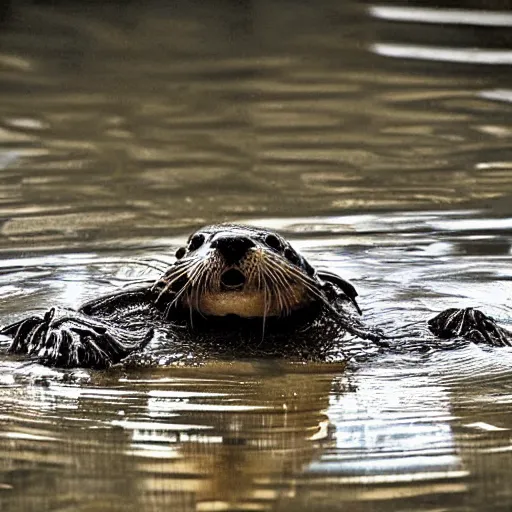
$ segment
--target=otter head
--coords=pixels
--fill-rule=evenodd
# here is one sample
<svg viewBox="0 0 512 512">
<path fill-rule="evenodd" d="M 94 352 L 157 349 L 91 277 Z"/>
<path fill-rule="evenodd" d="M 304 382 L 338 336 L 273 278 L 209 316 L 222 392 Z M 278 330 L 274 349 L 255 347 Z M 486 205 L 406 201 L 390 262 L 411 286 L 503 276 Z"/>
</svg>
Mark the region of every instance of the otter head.
<svg viewBox="0 0 512 512">
<path fill-rule="evenodd" d="M 161 301 L 166 300 L 169 306 L 183 307 L 206 316 L 225 316 L 231 314 L 246 318 L 290 315 L 293 311 L 306 307 L 315 302 L 327 300 L 323 291 L 324 282 L 319 278 L 315 269 L 278 234 L 272 231 L 245 226 L 227 224 L 204 227 L 190 236 L 185 247 L 180 248 L 176 253 L 177 262 L 155 285 Z"/>
</svg>

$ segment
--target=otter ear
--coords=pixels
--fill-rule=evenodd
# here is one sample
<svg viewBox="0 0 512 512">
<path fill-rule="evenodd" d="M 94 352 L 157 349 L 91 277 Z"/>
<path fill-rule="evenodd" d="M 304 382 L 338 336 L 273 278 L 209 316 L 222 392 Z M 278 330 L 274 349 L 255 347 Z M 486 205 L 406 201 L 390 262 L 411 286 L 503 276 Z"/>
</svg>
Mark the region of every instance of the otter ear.
<svg viewBox="0 0 512 512">
<path fill-rule="evenodd" d="M 358 294 L 354 286 L 348 281 L 333 273 L 329 271 L 323 270 L 318 270 L 317 273 L 318 278 L 325 281 L 329 282 L 335 285 L 342 290 L 343 293 L 348 297 L 355 307 L 359 314 L 363 314 L 359 306 L 356 301 Z"/>
</svg>

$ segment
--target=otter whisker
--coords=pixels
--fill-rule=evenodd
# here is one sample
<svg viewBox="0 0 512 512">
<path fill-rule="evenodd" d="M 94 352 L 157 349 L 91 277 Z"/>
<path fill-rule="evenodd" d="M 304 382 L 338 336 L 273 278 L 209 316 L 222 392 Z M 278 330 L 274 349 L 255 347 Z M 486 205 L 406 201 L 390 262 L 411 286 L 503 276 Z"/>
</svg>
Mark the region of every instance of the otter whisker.
<svg viewBox="0 0 512 512">
<path fill-rule="evenodd" d="M 286 294 L 282 293 L 284 305 L 284 316 L 287 316 L 291 314 L 292 310 L 292 304 L 293 306 L 292 298 L 295 298 L 295 294 L 292 289 L 291 293 Z"/>
<path fill-rule="evenodd" d="M 288 314 L 288 301 L 284 299 L 287 297 L 283 294 L 282 290 L 288 289 L 288 291 L 291 289 L 289 285 L 282 277 L 277 274 L 273 268 L 269 265 L 264 269 L 272 280 L 281 285 L 281 287 L 274 287 L 274 292 L 281 312 Z"/>
<path fill-rule="evenodd" d="M 191 296 L 190 301 L 191 308 L 195 302 L 195 310 L 200 314 L 202 314 L 200 308 L 200 303 L 199 305 L 200 298 L 206 291 L 206 284 L 207 270 L 207 266 L 205 262 L 202 262 L 200 267 L 198 271 L 198 276 L 193 289 L 193 299 Z"/>
<path fill-rule="evenodd" d="M 264 306 L 262 326 L 262 332 L 261 343 L 263 343 L 265 335 L 267 317 L 270 310 L 271 303 L 270 303 L 269 299 L 271 299 L 271 292 L 268 285 L 264 275 L 263 274 L 264 286 Z"/>
<path fill-rule="evenodd" d="M 355 322 L 354 318 L 352 322 L 347 322 L 347 317 L 345 316 L 329 302 L 327 298 L 321 290 L 318 290 L 316 283 L 308 276 L 306 276 L 294 268 L 287 266 L 287 268 L 293 276 L 297 278 L 313 296 L 317 297 L 327 308 L 331 312 L 339 319 L 344 321 L 343 326 L 346 331 L 354 335 L 364 339 L 369 339 L 373 341 L 378 341 L 382 338 L 382 334 L 378 332 L 372 332 L 367 329 L 361 328 Z"/>
<path fill-rule="evenodd" d="M 171 309 L 177 302 L 180 297 L 186 292 L 195 276 L 198 270 L 198 267 L 200 267 L 201 263 L 200 261 L 196 261 L 194 265 L 187 281 L 183 286 L 176 294 L 173 300 L 167 305 L 165 312 L 165 316 L 169 316 L 168 315 Z"/>
<path fill-rule="evenodd" d="M 163 288 L 157 297 L 155 301 L 155 303 L 159 302 L 159 301 L 163 295 L 169 291 L 172 287 L 172 285 L 182 277 L 187 275 L 188 271 L 188 269 L 187 269 L 175 276 L 173 276 L 173 279 L 169 280 Z"/>
<path fill-rule="evenodd" d="M 160 279 L 164 281 L 169 277 L 179 271 L 192 267 L 202 260 L 196 257 L 195 258 L 191 258 L 184 261 L 177 261 Z"/>
<path fill-rule="evenodd" d="M 267 285 L 266 280 L 261 268 L 259 270 L 259 279 L 263 284 L 263 294 L 264 304 L 262 320 L 262 334 L 260 344 L 263 343 L 265 334 L 266 322 L 267 313 L 268 309 L 266 308 L 268 307 L 267 302 Z"/>
<path fill-rule="evenodd" d="M 276 289 L 277 294 L 280 304 L 280 308 L 284 315 L 288 315 L 291 311 L 291 300 L 289 300 L 289 296 L 293 293 L 292 287 L 290 282 L 284 278 L 284 276 L 276 271 L 273 267 L 269 272 L 274 278 L 276 282 L 282 286 Z M 286 290 L 287 294 L 284 293 Z"/>
<path fill-rule="evenodd" d="M 258 280 L 258 288 L 261 288 L 260 276 L 261 270 L 261 264 L 265 262 L 265 258 L 263 256 L 261 249 L 252 251 L 254 255 L 255 253 L 255 257 L 258 264 L 250 267 L 246 277 L 248 283 L 253 283 L 255 274 L 257 274 Z"/>
<path fill-rule="evenodd" d="M 201 288 L 202 283 L 206 274 L 205 270 L 207 265 L 205 261 L 201 261 L 197 266 L 192 277 L 189 282 L 190 291 L 188 301 L 189 305 L 190 319 L 192 329 L 193 327 L 193 311 L 195 310 L 200 313 L 199 301 L 201 296 L 199 292 Z"/>
<path fill-rule="evenodd" d="M 193 306 L 194 296 L 198 301 L 197 296 L 197 281 L 201 278 L 203 265 L 200 261 L 194 270 L 192 275 L 189 279 L 187 292 L 186 293 L 188 296 L 188 300 L 190 325 L 191 329 L 194 329 L 193 320 L 193 313 L 194 309 Z"/>
<path fill-rule="evenodd" d="M 203 316 L 199 303 L 199 298 L 207 293 L 209 284 L 208 278 L 209 274 L 208 271 L 208 267 L 205 263 L 204 267 L 203 276 L 204 277 L 201 282 L 201 286 L 198 292 L 197 311 Z"/>
<path fill-rule="evenodd" d="M 269 278 L 271 283 L 280 284 L 280 287 L 269 287 L 269 291 L 271 296 L 271 299 L 274 298 L 281 311 L 285 306 L 283 300 L 283 295 L 281 292 L 280 288 L 287 288 L 289 287 L 283 279 L 278 276 L 273 265 L 270 265 L 268 261 L 265 258 L 261 263 L 261 268 L 263 273 L 265 277 L 265 286 L 267 282 L 267 277 Z"/>
<path fill-rule="evenodd" d="M 165 281 L 166 278 L 170 276 L 177 271 L 181 270 L 185 268 L 188 268 L 201 260 L 195 256 L 194 258 L 190 258 L 186 260 L 181 260 L 177 261 L 173 264 L 169 270 L 167 270 L 160 279 Z"/>
<path fill-rule="evenodd" d="M 315 281 L 307 282 L 304 278 L 305 276 L 297 272 L 296 270 L 289 266 L 283 267 L 282 262 L 280 265 L 276 262 L 269 258 L 268 264 L 273 270 L 281 278 L 280 282 L 283 287 L 287 288 L 294 297 L 295 293 L 292 287 L 293 278 L 302 285 L 315 296 L 323 293 L 317 289 Z"/>
<path fill-rule="evenodd" d="M 327 306 L 331 311 L 335 313 L 339 316 L 341 316 L 339 312 L 330 304 L 327 298 L 322 291 L 318 289 L 317 283 L 308 276 L 302 273 L 298 270 L 288 265 L 286 268 L 289 272 L 291 276 L 295 277 L 313 296 L 317 298 Z M 273 268 L 278 272 L 283 272 L 282 267 L 278 267 L 274 266 Z M 269 264 L 274 263 L 278 263 L 273 261 L 269 257 Z"/>
<path fill-rule="evenodd" d="M 288 292 L 287 295 L 283 295 L 286 303 L 284 306 L 285 314 L 290 314 L 292 310 L 293 300 L 297 298 L 296 295 L 296 291 L 293 287 L 293 279 L 289 279 L 293 277 L 286 273 L 287 267 L 283 268 L 275 265 L 275 262 L 270 262 L 270 266 L 271 266 L 276 277 L 276 280 L 281 284 L 283 291 L 285 290 Z M 278 288 L 278 291 L 281 292 L 281 289 Z"/>
<path fill-rule="evenodd" d="M 286 294 L 285 295 L 283 291 L 284 302 L 285 300 L 284 309 L 284 314 L 287 315 L 291 314 L 291 313 L 293 309 L 294 302 L 297 298 L 296 293 L 294 289 L 291 284 L 292 283 L 288 283 L 286 290 Z"/>
<path fill-rule="evenodd" d="M 292 266 L 287 263 L 285 268 L 282 264 L 284 263 L 273 260 L 273 258 L 269 258 L 269 264 L 273 264 L 273 268 L 277 271 L 283 273 L 285 269 L 288 273 L 288 277 L 293 277 L 295 278 L 318 298 L 322 298 L 327 299 L 323 293 L 318 287 L 318 283 L 310 277 L 305 274 L 298 269 Z"/>
<path fill-rule="evenodd" d="M 188 302 L 190 314 L 191 322 L 192 326 L 192 321 L 193 311 L 198 309 L 197 305 L 199 301 L 198 284 L 202 278 L 201 265 L 198 269 L 198 274 L 196 280 L 195 278 L 193 283 L 191 283 L 190 290 L 188 296 Z"/>
<path fill-rule="evenodd" d="M 187 271 L 191 268 L 197 263 L 197 259 L 195 259 L 188 262 L 184 265 L 173 267 L 154 283 L 152 290 L 154 291 L 159 284 L 165 285 L 163 289 L 156 300 L 158 302 L 162 295 L 167 292 L 175 281 L 187 273 Z"/>
</svg>

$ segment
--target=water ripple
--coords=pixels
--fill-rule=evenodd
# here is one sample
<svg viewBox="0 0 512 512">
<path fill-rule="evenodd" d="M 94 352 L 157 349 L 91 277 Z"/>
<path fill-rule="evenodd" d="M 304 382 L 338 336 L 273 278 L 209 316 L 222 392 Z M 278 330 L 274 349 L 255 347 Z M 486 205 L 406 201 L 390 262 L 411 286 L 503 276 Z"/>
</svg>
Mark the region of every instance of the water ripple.
<svg viewBox="0 0 512 512">
<path fill-rule="evenodd" d="M 5 510 L 339 510 L 484 510 L 510 509 L 511 352 L 452 342 L 424 343 L 426 318 L 449 306 L 477 305 L 510 327 L 512 287 L 510 116 L 510 13 L 496 11 L 343 3 L 326 0 L 319 6 L 302 2 L 213 3 L 185 2 L 166 5 L 151 1 L 125 4 L 96 2 L 80 13 L 68 3 L 15 2 L 1 22 L 0 79 L 3 85 L 0 120 L 0 275 L 3 324 L 39 308 L 73 305 L 160 273 L 191 229 L 214 221 L 235 220 L 279 229 L 318 266 L 326 266 L 355 282 L 367 322 L 395 333 L 407 326 L 411 344 L 388 353 L 362 342 L 349 365 L 296 366 L 274 361 L 217 362 L 207 367 L 98 372 L 55 370 L 5 355 L 0 362 L 0 509 Z"/>
</svg>

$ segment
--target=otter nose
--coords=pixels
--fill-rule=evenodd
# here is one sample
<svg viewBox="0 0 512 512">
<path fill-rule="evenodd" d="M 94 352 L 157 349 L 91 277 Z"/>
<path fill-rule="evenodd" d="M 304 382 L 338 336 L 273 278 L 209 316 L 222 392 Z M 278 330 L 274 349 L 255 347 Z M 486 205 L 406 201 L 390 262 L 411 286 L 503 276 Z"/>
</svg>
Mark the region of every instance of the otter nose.
<svg viewBox="0 0 512 512">
<path fill-rule="evenodd" d="M 238 263 L 246 254 L 249 249 L 255 246 L 254 242 L 249 238 L 241 236 L 222 236 L 217 238 L 212 242 L 211 247 L 217 249 L 222 255 L 228 265 Z"/>
</svg>

